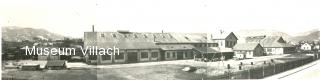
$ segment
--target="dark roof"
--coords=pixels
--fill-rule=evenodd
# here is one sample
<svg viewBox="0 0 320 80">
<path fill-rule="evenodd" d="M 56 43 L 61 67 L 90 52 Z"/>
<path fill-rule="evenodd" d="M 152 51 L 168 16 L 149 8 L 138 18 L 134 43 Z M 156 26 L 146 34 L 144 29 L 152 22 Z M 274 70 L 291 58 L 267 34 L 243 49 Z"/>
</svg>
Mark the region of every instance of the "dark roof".
<svg viewBox="0 0 320 80">
<path fill-rule="evenodd" d="M 233 48 L 233 50 L 253 50 L 260 44 L 258 43 L 240 43 L 236 44 Z"/>
<path fill-rule="evenodd" d="M 162 50 L 190 50 L 194 48 L 194 46 L 190 45 L 158 45 L 160 46 Z"/>
<path fill-rule="evenodd" d="M 61 60 L 51 60 L 47 61 L 47 62 L 46 66 L 50 67 L 51 66 L 65 66 L 66 62 L 67 61 Z"/>
</svg>

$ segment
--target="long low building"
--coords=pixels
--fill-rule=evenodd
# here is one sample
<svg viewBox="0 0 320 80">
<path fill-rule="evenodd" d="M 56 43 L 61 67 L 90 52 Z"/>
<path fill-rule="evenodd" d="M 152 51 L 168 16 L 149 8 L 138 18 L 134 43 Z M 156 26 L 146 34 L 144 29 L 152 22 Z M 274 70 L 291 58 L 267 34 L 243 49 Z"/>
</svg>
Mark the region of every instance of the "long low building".
<svg viewBox="0 0 320 80">
<path fill-rule="evenodd" d="M 218 47 L 218 43 L 214 42 L 211 37 L 215 35 L 211 35 L 204 33 L 163 33 L 133 32 L 126 31 L 108 32 L 97 32 L 94 31 L 90 32 L 84 32 L 84 47 L 91 46 L 97 46 L 100 48 L 110 48 L 115 47 L 119 48 L 119 55 L 86 55 L 85 57 L 87 64 L 103 64 L 126 63 L 130 63 L 145 62 L 154 61 L 175 60 L 190 59 L 194 59 L 195 55 L 198 51 L 194 49 L 199 48 L 214 47 Z"/>
<path fill-rule="evenodd" d="M 288 54 L 293 53 L 295 50 L 294 46 L 288 43 L 280 36 L 258 36 L 254 37 L 247 37 L 246 40 L 247 43 L 261 43 L 259 44 L 263 47 L 266 54 L 267 55 L 271 55 Z"/>
</svg>

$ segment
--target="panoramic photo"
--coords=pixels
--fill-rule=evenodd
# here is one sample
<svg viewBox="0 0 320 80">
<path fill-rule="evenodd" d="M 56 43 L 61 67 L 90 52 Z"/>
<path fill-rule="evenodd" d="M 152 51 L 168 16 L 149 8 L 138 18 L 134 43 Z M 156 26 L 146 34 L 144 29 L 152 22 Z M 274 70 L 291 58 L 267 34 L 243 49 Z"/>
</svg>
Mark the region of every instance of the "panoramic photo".
<svg viewBox="0 0 320 80">
<path fill-rule="evenodd" d="M 305 80 L 316 80 L 320 78 L 320 5 L 320 1 L 312 0 L 225 0 L 222 1 L 218 0 L 66 0 L 1 0 L 0 5 L 1 49 L 1 79 L 4 80 L 200 80 L 241 79 L 255 79 L 278 80 L 276 79 L 294 80 L 298 79 Z"/>
</svg>

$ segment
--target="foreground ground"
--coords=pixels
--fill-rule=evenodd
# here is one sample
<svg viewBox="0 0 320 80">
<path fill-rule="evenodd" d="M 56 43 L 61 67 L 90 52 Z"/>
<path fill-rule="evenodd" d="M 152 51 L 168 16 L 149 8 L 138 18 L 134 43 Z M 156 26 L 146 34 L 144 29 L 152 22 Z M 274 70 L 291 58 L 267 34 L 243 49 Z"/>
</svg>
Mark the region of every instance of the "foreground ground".
<svg viewBox="0 0 320 80">
<path fill-rule="evenodd" d="M 305 65 L 297 68 L 295 69 L 290 70 L 279 74 L 264 78 L 265 79 L 271 80 L 278 79 L 288 80 L 292 79 L 299 80 L 316 80 L 320 79 L 320 60 L 316 60 L 318 61 L 315 61 L 311 63 Z"/>
<path fill-rule="evenodd" d="M 257 57 L 253 59 L 241 60 L 237 61 L 233 60 L 214 62 L 202 62 L 190 60 L 163 61 L 157 62 L 136 63 L 130 64 L 126 64 L 104 65 L 88 65 L 81 63 L 68 63 L 68 67 L 72 70 L 55 70 L 33 71 L 22 71 L 14 69 L 7 69 L 2 72 L 2 76 L 8 78 L 24 79 L 41 80 L 107 80 L 105 79 L 112 80 L 200 80 L 204 78 L 213 78 L 213 76 L 224 73 L 227 69 L 227 64 L 230 64 L 232 68 L 229 70 L 238 71 L 237 67 L 241 61 L 245 64 L 244 69 L 256 66 L 262 65 L 264 61 L 270 62 L 270 59 L 282 57 L 287 57 L 292 55 L 276 55 L 274 56 L 269 56 Z M 180 70 L 187 66 L 193 66 L 198 68 L 198 70 L 194 72 L 185 72 Z M 249 65 L 252 61 L 255 65 Z M 274 61 L 279 63 L 282 61 Z M 24 61 L 27 62 L 29 61 Z"/>
</svg>

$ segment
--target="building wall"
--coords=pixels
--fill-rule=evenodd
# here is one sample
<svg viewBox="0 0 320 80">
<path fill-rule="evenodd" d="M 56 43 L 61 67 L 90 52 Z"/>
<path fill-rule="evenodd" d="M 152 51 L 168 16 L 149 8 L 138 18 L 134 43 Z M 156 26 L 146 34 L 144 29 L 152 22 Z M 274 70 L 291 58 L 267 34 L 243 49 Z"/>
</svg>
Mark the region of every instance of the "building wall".
<svg viewBox="0 0 320 80">
<path fill-rule="evenodd" d="M 118 54 L 113 55 L 109 56 L 109 55 L 102 56 L 101 55 L 95 56 L 98 58 L 94 59 L 96 58 L 92 59 L 91 60 L 88 54 L 87 57 L 89 58 L 86 58 L 89 64 L 109 64 L 126 63 L 135 63 L 133 62 L 128 59 L 129 57 L 128 55 L 132 53 L 137 53 L 136 57 L 134 57 L 137 61 L 135 62 L 144 62 L 155 61 L 159 61 L 160 59 L 160 50 L 158 49 L 143 49 L 127 50 L 123 50 L 123 49 L 119 51 L 119 54 L 123 54 L 119 56 L 118 55 Z M 152 54 L 156 54 L 158 56 L 152 56 Z M 110 57 L 109 58 L 105 58 L 108 56 Z M 146 58 L 142 58 L 145 56 L 146 56 Z M 130 57 L 132 57 L 131 55 Z M 145 53 L 147 54 L 144 54 Z"/>
<path fill-rule="evenodd" d="M 259 56 L 264 56 L 265 54 L 264 55 L 264 50 L 262 46 L 258 45 L 254 50 L 253 52 L 253 56 L 256 56 L 254 57 Z"/>
<path fill-rule="evenodd" d="M 284 52 L 283 48 L 264 48 L 267 55 L 277 55 L 284 54 Z"/>
<path fill-rule="evenodd" d="M 311 50 L 311 45 L 306 44 L 302 44 L 304 45 L 301 45 L 301 49 L 304 50 Z"/>
</svg>

